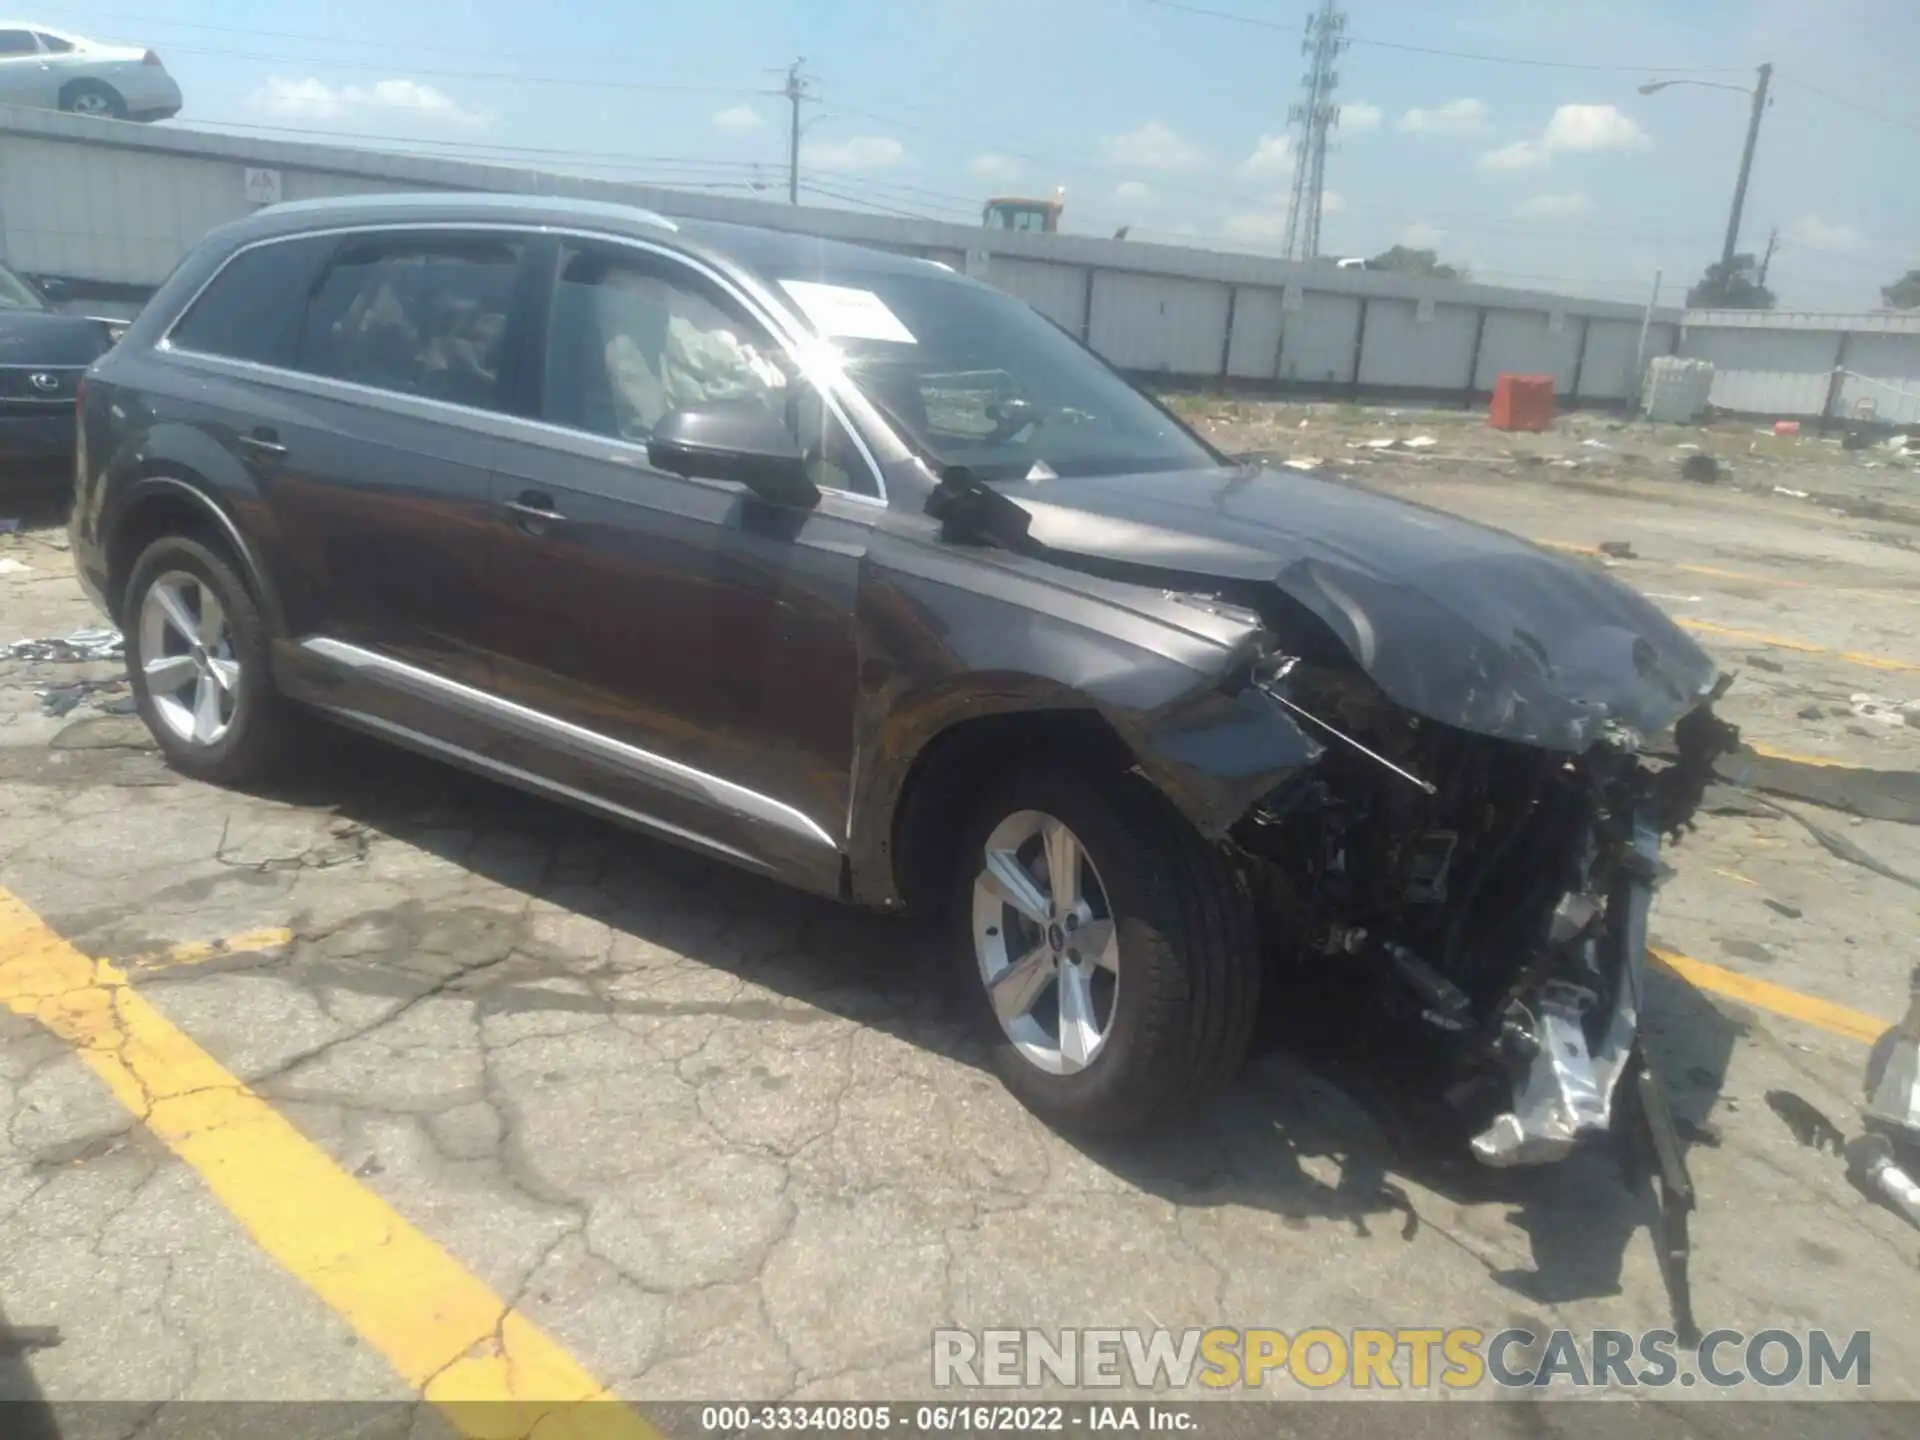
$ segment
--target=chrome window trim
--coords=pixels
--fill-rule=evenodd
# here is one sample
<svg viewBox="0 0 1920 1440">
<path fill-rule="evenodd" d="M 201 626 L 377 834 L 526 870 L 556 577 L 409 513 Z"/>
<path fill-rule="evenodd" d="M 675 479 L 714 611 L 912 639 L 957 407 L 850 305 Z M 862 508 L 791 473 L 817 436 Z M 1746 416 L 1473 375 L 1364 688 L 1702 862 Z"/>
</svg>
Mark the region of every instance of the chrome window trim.
<svg viewBox="0 0 1920 1440">
<path fill-rule="evenodd" d="M 865 460 L 876 493 L 834 489 L 821 492 L 886 507 L 888 494 L 884 473 L 860 429 L 852 423 L 837 389 L 843 380 L 829 373 L 808 354 L 817 339 L 798 327 L 758 284 L 744 285 L 698 258 L 671 247 L 612 232 L 527 222 L 445 220 L 348 225 L 290 232 L 248 242 L 229 253 L 178 310 L 152 348 L 157 352 L 231 365 L 290 379 L 340 385 L 367 396 L 412 401 L 460 414 L 475 414 L 572 436 L 585 436 L 646 455 L 644 445 L 510 413 L 406 394 L 278 366 L 202 352 L 174 344 L 174 332 L 224 271 L 242 255 L 270 245 L 341 236 L 433 232 L 490 233 L 582 239 L 627 248 L 688 268 L 713 283 L 745 309 L 749 317 L 767 329 L 799 371 L 820 394 Z"/>
<path fill-rule="evenodd" d="M 356 709 L 324 705 L 317 707 L 345 722 L 470 767 L 633 824 L 685 843 L 696 845 L 748 867 L 770 874 L 772 867 L 760 859 L 721 842 L 588 792 Z"/>
<path fill-rule="evenodd" d="M 88 369 L 88 364 L 10 364 L 0 364 L 0 371 L 17 371 L 82 374 Z"/>
<path fill-rule="evenodd" d="M 348 669 L 374 673 L 399 688 L 428 698 L 454 701 L 538 735 L 563 739 L 639 779 L 668 788 L 740 817 L 759 822 L 835 851 L 841 847 L 824 828 L 796 808 L 728 780 L 504 698 L 370 650 L 331 637 L 319 636 L 300 642 L 302 651 Z"/>
</svg>

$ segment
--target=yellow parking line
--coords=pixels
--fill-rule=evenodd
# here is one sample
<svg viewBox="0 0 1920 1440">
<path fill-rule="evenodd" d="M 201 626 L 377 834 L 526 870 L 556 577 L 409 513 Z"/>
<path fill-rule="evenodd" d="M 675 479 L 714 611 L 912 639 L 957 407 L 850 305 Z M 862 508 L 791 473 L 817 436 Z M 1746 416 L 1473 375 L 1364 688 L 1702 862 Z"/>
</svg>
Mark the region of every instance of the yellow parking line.
<svg viewBox="0 0 1920 1440">
<path fill-rule="evenodd" d="M 10 893 L 0 888 L 0 1003 L 68 1041 L 120 1102 L 190 1167 L 262 1248 L 331 1307 L 462 1435 L 480 1440 L 532 1435 L 573 1440 L 658 1440 L 659 1431 L 610 1396 L 567 1352 L 342 1168 L 140 996 L 117 966 L 84 956 Z"/>
<path fill-rule="evenodd" d="M 1708 963 L 1671 950 L 1650 946 L 1648 953 L 1661 964 L 1698 989 L 1710 991 L 1763 1010 L 1869 1044 L 1890 1027 L 1888 1021 Z"/>
<path fill-rule="evenodd" d="M 197 964 L 231 955 L 276 950 L 292 942 L 292 931 L 284 927 L 268 927 L 210 941 L 192 941 L 175 944 L 161 950 L 133 955 L 123 962 L 126 969 L 148 970 Z"/>
<path fill-rule="evenodd" d="M 1865 768 L 1852 762 L 1830 757 L 1815 756 L 1777 749 L 1760 742 L 1747 741 L 1744 745 L 1756 755 L 1797 764 L 1826 768 L 1860 769 Z"/>
<path fill-rule="evenodd" d="M 1886 671 L 1920 671 L 1920 664 L 1857 652 L 1833 650 L 1810 642 L 1731 627 L 1687 617 L 1676 617 L 1675 623 L 1686 629 L 1809 654 L 1829 654 L 1858 665 Z"/>
</svg>

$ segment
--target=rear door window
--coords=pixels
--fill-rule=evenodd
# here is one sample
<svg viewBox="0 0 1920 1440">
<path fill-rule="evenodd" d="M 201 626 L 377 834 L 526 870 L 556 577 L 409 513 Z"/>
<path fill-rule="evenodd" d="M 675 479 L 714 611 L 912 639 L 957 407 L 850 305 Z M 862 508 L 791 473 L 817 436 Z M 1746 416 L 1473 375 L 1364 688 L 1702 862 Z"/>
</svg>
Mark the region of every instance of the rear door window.
<svg viewBox="0 0 1920 1440">
<path fill-rule="evenodd" d="M 75 48 L 73 43 L 60 37 L 43 32 L 36 32 L 42 46 L 49 53 L 61 54 L 73 52 Z"/>
<path fill-rule="evenodd" d="M 0 30 L 0 58 L 6 58 L 37 54 L 38 48 L 32 33 L 22 30 Z"/>
<path fill-rule="evenodd" d="M 174 348 L 225 358 L 286 367 L 290 363 L 293 336 L 317 271 L 335 246 L 332 238 L 318 237 L 273 242 L 240 252 L 227 263 L 174 327 L 169 342 Z"/>
<path fill-rule="evenodd" d="M 519 241 L 495 238 L 383 237 L 377 240 L 345 242 L 314 291 L 295 346 L 294 366 L 304 372 L 397 393 L 482 409 L 499 409 L 506 333 L 524 246 Z"/>
</svg>

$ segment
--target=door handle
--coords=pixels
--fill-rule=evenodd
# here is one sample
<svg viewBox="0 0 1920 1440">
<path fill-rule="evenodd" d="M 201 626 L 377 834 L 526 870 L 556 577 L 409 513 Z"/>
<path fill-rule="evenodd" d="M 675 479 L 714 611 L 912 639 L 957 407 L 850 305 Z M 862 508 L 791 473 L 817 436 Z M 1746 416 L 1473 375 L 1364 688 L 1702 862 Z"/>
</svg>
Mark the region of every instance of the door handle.
<svg viewBox="0 0 1920 1440">
<path fill-rule="evenodd" d="M 555 509 L 552 497 L 543 492 L 529 490 L 523 492 L 513 500 L 506 502 L 504 508 L 516 516 L 519 528 L 531 534 L 542 534 L 548 526 L 564 523 L 566 517 Z"/>
<path fill-rule="evenodd" d="M 261 427 L 251 433 L 237 436 L 237 443 L 245 449 L 257 455 L 268 458 L 279 458 L 287 455 L 287 446 L 279 441 L 276 432 L 269 428 Z"/>
</svg>

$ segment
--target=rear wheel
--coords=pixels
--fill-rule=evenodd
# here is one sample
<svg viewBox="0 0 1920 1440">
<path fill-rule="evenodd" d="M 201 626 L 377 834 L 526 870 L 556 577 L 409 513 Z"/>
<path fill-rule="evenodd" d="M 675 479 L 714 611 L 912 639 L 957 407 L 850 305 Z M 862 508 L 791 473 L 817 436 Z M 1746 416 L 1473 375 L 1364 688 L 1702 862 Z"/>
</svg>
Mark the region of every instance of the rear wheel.
<svg viewBox="0 0 1920 1440">
<path fill-rule="evenodd" d="M 217 783 L 240 783 L 260 777 L 280 758 L 288 738 L 286 708 L 270 681 L 268 631 L 251 595 L 224 555 L 197 539 L 173 535 L 154 541 L 135 562 L 125 596 L 127 667 L 139 712 L 170 764 L 185 773 Z"/>
<path fill-rule="evenodd" d="M 1147 1127 L 1196 1102 L 1231 1078 L 1245 1057 L 1255 1016 L 1260 964 L 1251 905 L 1240 877 L 1217 846 L 1210 845 L 1137 776 L 1097 782 L 1070 769 L 1032 767 L 1013 772 L 992 790 L 964 841 L 951 914 L 959 936 L 961 976 L 1005 1084 L 1045 1121 L 1069 1129 L 1106 1133 Z"/>
<path fill-rule="evenodd" d="M 68 85 L 61 93 L 60 110 L 100 118 L 125 119 L 129 113 L 123 97 L 112 87 L 102 82 L 91 80 L 80 80 Z"/>
</svg>

